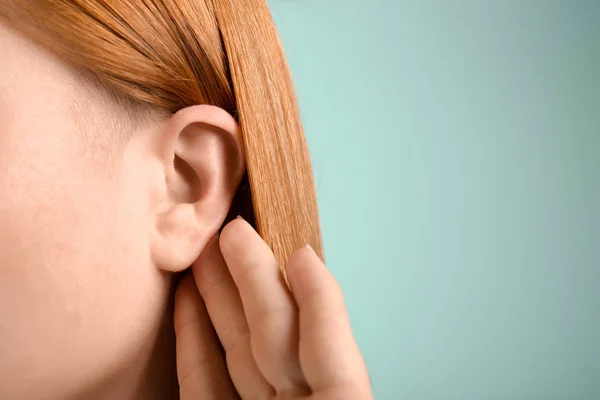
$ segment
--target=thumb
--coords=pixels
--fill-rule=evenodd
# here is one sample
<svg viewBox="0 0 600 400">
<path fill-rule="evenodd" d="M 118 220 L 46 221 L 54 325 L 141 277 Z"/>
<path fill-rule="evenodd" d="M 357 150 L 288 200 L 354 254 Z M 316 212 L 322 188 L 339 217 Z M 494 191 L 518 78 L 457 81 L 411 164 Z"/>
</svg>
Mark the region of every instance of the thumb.
<svg viewBox="0 0 600 400">
<path fill-rule="evenodd" d="M 179 285 L 175 298 L 175 325 L 177 369 L 181 400 L 212 399 L 238 399 L 239 397 L 231 381 L 222 352 L 221 347 L 207 312 L 206 308 L 197 288 L 192 273 L 188 272 Z"/>
</svg>

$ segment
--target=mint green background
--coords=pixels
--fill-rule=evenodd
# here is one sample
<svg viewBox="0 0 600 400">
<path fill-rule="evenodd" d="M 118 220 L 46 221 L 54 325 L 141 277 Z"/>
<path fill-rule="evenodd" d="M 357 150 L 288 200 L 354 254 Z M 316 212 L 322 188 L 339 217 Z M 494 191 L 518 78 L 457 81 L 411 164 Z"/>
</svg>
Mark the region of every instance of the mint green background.
<svg viewBox="0 0 600 400">
<path fill-rule="evenodd" d="M 356 336 L 368 363 L 377 399 L 600 399 L 600 1 L 527 1 L 271 0 L 271 6 L 292 67 L 314 163 L 328 263 L 343 286 Z"/>
</svg>

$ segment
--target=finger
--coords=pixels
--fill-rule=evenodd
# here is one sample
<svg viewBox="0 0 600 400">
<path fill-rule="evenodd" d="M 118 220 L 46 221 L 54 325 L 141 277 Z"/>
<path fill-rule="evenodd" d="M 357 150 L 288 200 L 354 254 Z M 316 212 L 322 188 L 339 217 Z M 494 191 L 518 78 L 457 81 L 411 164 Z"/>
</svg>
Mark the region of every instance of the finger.
<svg viewBox="0 0 600 400">
<path fill-rule="evenodd" d="M 258 369 L 251 350 L 250 335 L 239 293 L 233 281 L 220 251 L 218 236 L 210 241 L 192 268 L 197 286 L 206 306 L 210 318 L 225 352 L 228 370 L 235 387 L 242 398 L 269 398 L 274 394 L 273 389 Z"/>
<path fill-rule="evenodd" d="M 220 240 L 220 246 L 225 260 L 240 294 L 250 331 L 252 350 L 259 369 L 265 377 L 274 387 L 278 393 L 294 393 L 297 388 L 306 388 L 306 383 L 300 368 L 298 356 L 298 316 L 296 306 L 285 282 L 279 266 L 270 248 L 247 222 L 240 218 L 231 222 L 223 229 Z"/>
<path fill-rule="evenodd" d="M 180 390 L 180 399 L 189 400 L 201 398 L 206 399 L 237 399 L 238 397 L 229 376 L 217 337 L 213 329 L 204 304 L 196 287 L 192 276 L 190 272 L 184 278 L 177 289 L 175 303 L 175 324 L 177 371 Z"/>
<path fill-rule="evenodd" d="M 300 363 L 305 376 L 311 388 L 315 391 L 322 391 L 331 389 L 338 385 L 356 385 L 368 388 L 368 377 L 365 365 L 352 333 L 341 290 L 338 283 L 313 250 L 307 247 L 295 252 L 288 260 L 287 273 L 293 294 L 299 308 L 300 318 Z"/>
</svg>

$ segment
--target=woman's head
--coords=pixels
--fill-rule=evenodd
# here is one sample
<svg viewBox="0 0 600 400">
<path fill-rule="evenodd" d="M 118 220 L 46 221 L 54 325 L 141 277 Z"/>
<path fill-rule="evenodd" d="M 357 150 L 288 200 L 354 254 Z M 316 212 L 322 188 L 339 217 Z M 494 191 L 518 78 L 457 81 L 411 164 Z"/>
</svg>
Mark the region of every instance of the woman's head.
<svg viewBox="0 0 600 400">
<path fill-rule="evenodd" d="M 226 220 L 239 213 L 254 222 L 281 261 L 305 242 L 320 250 L 319 228 L 310 165 L 285 61 L 264 1 L 199 0 L 157 1 L 6 1 L 0 3 L 0 300 L 0 398 L 68 397 L 107 384 L 121 395 L 132 387 L 119 387 L 125 380 L 143 384 L 144 376 L 157 377 L 148 367 L 150 360 L 172 363 L 157 346 L 165 313 L 169 311 L 172 274 L 187 269 Z"/>
</svg>

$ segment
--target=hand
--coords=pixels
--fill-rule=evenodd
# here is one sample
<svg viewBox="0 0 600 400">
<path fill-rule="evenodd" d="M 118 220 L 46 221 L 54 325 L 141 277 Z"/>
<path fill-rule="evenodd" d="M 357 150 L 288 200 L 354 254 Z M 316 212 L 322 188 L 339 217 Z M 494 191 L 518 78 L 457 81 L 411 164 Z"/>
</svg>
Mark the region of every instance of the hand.
<svg viewBox="0 0 600 400">
<path fill-rule="evenodd" d="M 245 220 L 238 218 L 227 225 L 220 236 L 212 240 L 192 267 L 193 273 L 184 278 L 177 291 L 175 303 L 175 326 L 177 342 L 177 364 L 181 400 L 212 399 L 318 399 L 363 400 L 372 399 L 367 370 L 351 331 L 340 287 L 332 275 L 311 248 L 305 247 L 295 252 L 289 259 L 286 270 L 291 289 L 286 284 L 279 267 L 269 247 Z"/>
</svg>

